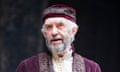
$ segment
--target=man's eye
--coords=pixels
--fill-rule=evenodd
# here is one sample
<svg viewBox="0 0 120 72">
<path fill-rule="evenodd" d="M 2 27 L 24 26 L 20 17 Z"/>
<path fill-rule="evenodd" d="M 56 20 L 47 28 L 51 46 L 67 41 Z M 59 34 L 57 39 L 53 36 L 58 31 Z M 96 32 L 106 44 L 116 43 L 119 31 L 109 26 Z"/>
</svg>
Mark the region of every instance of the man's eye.
<svg viewBox="0 0 120 72">
<path fill-rule="evenodd" d="M 52 25 L 46 25 L 46 29 L 51 29 L 52 27 Z"/>
<path fill-rule="evenodd" d="M 60 23 L 56 26 L 59 28 L 65 27 L 64 26 L 64 24 L 62 23 Z"/>
</svg>

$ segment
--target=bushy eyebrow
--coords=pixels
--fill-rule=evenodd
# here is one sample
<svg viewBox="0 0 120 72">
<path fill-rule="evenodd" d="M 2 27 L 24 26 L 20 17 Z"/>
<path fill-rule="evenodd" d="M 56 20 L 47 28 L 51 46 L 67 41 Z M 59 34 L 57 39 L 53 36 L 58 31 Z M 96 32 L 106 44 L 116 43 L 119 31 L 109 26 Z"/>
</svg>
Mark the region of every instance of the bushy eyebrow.
<svg viewBox="0 0 120 72">
<path fill-rule="evenodd" d="M 59 22 L 58 25 L 67 25 L 65 23 L 61 22 Z"/>
<path fill-rule="evenodd" d="M 44 25 L 50 25 L 50 23 L 44 23 Z"/>
</svg>

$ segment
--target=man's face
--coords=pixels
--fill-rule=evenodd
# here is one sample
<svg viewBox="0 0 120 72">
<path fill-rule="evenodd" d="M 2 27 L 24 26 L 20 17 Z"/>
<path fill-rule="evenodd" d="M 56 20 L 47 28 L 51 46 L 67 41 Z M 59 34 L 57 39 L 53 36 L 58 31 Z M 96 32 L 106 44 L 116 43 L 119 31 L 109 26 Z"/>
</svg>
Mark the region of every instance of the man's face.
<svg viewBox="0 0 120 72">
<path fill-rule="evenodd" d="M 46 40 L 46 45 L 47 43 L 48 48 L 51 52 L 57 54 L 55 53 L 59 53 L 65 51 L 67 48 L 68 47 L 70 46 L 74 38 L 73 34 L 72 33 L 72 28 L 68 28 L 70 27 L 66 19 L 61 17 L 57 17 L 59 18 L 47 18 L 44 23 L 42 31 L 44 36 Z"/>
</svg>

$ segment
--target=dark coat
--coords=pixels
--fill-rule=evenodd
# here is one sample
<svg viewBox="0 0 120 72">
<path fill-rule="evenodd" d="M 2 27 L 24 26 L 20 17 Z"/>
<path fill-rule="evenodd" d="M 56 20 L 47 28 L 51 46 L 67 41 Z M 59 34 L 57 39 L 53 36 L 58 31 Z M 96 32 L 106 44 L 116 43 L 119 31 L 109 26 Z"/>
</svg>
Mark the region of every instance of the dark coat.
<svg viewBox="0 0 120 72">
<path fill-rule="evenodd" d="M 33 56 L 22 61 L 18 66 L 16 70 L 16 72 L 40 72 L 39 61 L 39 57 L 40 56 L 37 55 Z M 95 62 L 91 60 L 84 57 L 82 57 L 84 61 L 85 65 L 86 72 L 101 72 L 100 66 Z"/>
</svg>

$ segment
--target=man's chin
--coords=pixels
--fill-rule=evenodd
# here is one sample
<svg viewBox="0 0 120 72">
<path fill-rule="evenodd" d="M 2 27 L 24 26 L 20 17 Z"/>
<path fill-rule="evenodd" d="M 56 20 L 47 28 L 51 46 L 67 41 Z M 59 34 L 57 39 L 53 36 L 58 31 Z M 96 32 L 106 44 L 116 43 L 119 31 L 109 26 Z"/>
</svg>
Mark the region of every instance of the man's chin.
<svg viewBox="0 0 120 72">
<path fill-rule="evenodd" d="M 49 46 L 55 49 L 56 48 L 60 48 L 64 47 L 64 44 L 62 43 L 51 43 L 53 44 L 49 44 Z"/>
<path fill-rule="evenodd" d="M 62 44 L 58 45 L 50 45 L 49 48 L 52 53 L 59 53 L 64 52 L 65 48 L 66 47 Z"/>
</svg>

